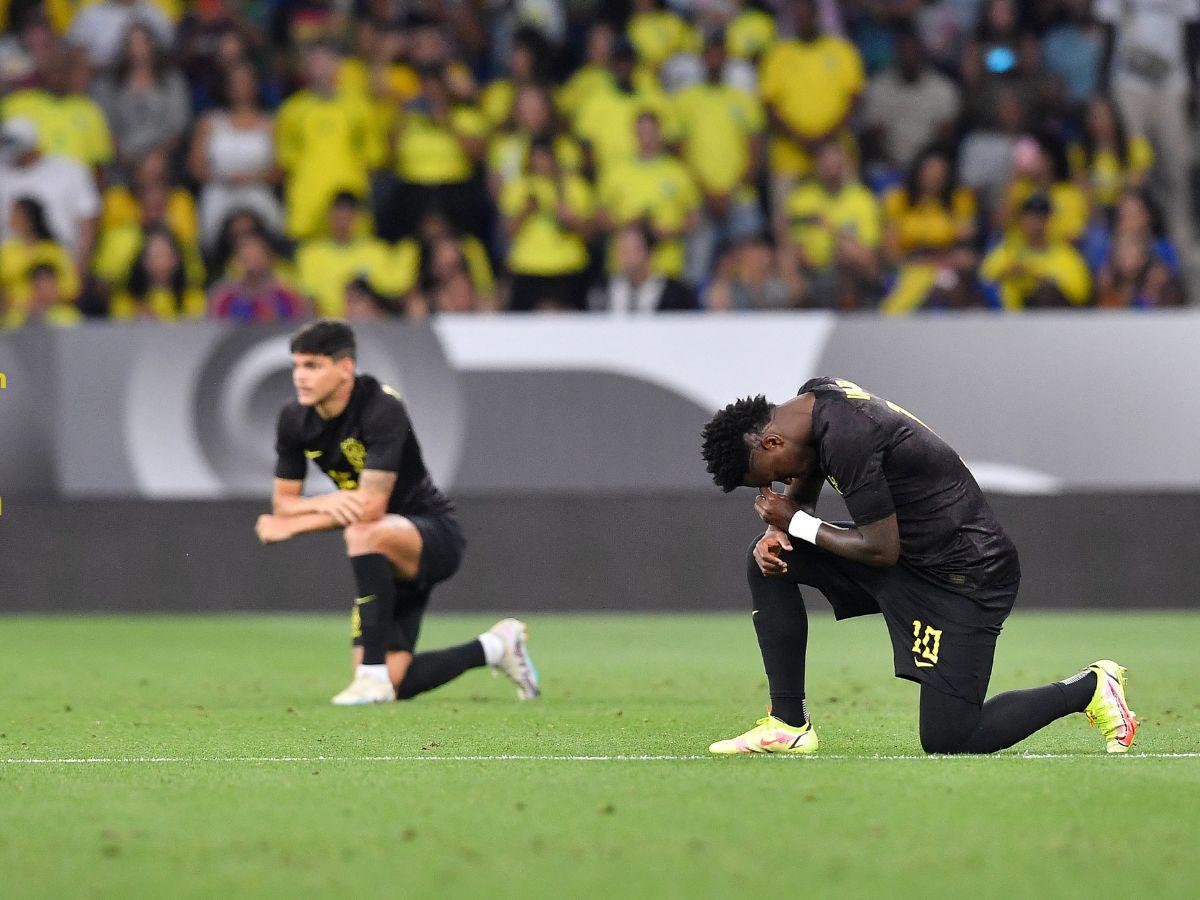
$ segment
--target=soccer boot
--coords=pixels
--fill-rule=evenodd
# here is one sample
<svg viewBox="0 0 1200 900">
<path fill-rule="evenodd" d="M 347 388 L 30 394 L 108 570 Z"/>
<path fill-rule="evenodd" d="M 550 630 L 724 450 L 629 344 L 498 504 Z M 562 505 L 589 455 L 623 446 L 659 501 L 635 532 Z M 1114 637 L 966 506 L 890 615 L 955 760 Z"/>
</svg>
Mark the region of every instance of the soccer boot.
<svg viewBox="0 0 1200 900">
<path fill-rule="evenodd" d="M 1128 706 L 1125 695 L 1126 669 L 1112 660 L 1100 660 L 1087 667 L 1096 674 L 1097 684 L 1092 699 L 1084 711 L 1090 723 L 1100 729 L 1106 741 L 1107 753 L 1126 753 L 1133 743 L 1136 731 L 1140 724 Z"/>
<path fill-rule="evenodd" d="M 497 622 L 488 632 L 495 635 L 502 641 L 504 649 L 501 658 L 493 667 L 494 672 L 503 672 L 516 686 L 518 699 L 523 701 L 537 698 L 540 693 L 540 679 L 536 668 L 529 654 L 527 644 L 527 628 L 525 623 L 513 618 L 507 618 Z"/>
<path fill-rule="evenodd" d="M 734 738 L 714 742 L 709 748 L 710 753 L 725 755 L 761 753 L 810 754 L 818 751 L 818 739 L 810 721 L 799 727 L 789 725 L 771 715 L 758 719 L 755 727 L 743 734 Z"/>
<path fill-rule="evenodd" d="M 331 699 L 332 705 L 347 706 L 390 702 L 395 700 L 395 690 L 387 676 L 382 677 L 364 667 L 359 667 L 351 684 Z"/>
</svg>

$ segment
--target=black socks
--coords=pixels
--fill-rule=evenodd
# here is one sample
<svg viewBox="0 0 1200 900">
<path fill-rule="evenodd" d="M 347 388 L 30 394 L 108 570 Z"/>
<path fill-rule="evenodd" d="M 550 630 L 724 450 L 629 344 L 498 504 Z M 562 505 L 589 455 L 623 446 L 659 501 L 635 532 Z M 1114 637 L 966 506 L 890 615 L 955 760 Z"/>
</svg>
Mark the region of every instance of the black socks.
<svg viewBox="0 0 1200 900">
<path fill-rule="evenodd" d="M 1090 670 L 1085 670 L 1076 676 L 1057 683 L 1064 689 L 1066 702 L 1072 712 L 1083 712 L 1093 697 L 1097 683 L 1096 673 Z"/>
<path fill-rule="evenodd" d="M 764 576 L 752 558 L 748 562 L 747 574 L 754 605 L 753 620 L 768 681 L 773 715 L 787 724 L 798 727 L 808 722 L 805 704 L 805 674 L 808 621 L 803 598 L 797 585 L 781 578 Z"/>
<path fill-rule="evenodd" d="M 397 691 L 397 700 L 408 699 L 446 683 L 470 669 L 484 666 L 486 662 L 483 646 L 477 638 L 463 644 L 432 651 L 421 652 L 415 655 Z"/>
<path fill-rule="evenodd" d="M 923 748 L 929 753 L 990 753 L 1010 747 L 1059 719 L 1083 710 L 1091 700 L 1096 684 L 1096 675 L 1089 671 L 1068 682 L 1057 682 L 1033 688 L 1002 693 L 988 700 L 981 706 L 922 685 L 920 705 L 920 735 Z"/>
<path fill-rule="evenodd" d="M 393 620 L 396 598 L 393 572 L 387 557 L 379 552 L 350 557 L 359 596 L 355 600 L 356 626 L 354 644 L 363 647 L 363 665 L 376 665 L 385 663 L 389 627 Z"/>
</svg>

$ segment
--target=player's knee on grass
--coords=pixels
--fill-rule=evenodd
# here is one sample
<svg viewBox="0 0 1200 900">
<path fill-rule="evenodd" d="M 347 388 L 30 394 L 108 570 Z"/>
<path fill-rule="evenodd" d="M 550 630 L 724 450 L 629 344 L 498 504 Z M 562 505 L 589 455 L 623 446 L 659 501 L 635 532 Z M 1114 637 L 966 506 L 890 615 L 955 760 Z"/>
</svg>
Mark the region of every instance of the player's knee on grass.
<svg viewBox="0 0 1200 900">
<path fill-rule="evenodd" d="M 956 754 L 970 752 L 968 745 L 971 737 L 977 729 L 981 714 L 981 708 L 971 702 L 939 691 L 922 684 L 920 706 L 920 740 L 923 751 L 930 754 Z"/>
</svg>

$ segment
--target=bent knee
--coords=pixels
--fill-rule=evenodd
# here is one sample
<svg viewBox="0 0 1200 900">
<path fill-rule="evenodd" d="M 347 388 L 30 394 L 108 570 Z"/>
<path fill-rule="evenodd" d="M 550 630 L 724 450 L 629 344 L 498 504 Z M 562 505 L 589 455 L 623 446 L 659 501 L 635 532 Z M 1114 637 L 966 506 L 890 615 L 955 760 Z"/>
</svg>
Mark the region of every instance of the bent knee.
<svg viewBox="0 0 1200 900">
<path fill-rule="evenodd" d="M 920 742 L 923 751 L 928 754 L 951 755 L 971 752 L 968 748 L 970 732 L 963 729 L 929 728 L 924 726 L 920 731 Z"/>
<path fill-rule="evenodd" d="M 967 752 L 965 748 L 961 742 L 941 739 L 928 739 L 923 735 L 921 738 L 921 746 L 923 751 L 927 754 L 950 755 L 959 754 Z"/>
<path fill-rule="evenodd" d="M 746 552 L 746 559 L 747 571 L 750 576 L 762 576 L 755 553 L 758 544 L 766 534 L 765 532 L 755 538 L 749 546 Z"/>
<path fill-rule="evenodd" d="M 372 552 L 378 550 L 380 546 L 380 532 L 375 522 L 357 522 L 344 527 L 343 534 L 348 554 L 352 556 Z"/>
</svg>

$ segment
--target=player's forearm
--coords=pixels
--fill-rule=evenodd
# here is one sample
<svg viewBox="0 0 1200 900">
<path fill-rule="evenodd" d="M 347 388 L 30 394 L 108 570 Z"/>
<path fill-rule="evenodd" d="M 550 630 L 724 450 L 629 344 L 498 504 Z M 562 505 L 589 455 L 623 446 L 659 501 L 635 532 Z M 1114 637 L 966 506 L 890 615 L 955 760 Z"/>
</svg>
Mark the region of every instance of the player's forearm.
<svg viewBox="0 0 1200 900">
<path fill-rule="evenodd" d="M 288 528 L 292 537 L 306 533 L 331 530 L 342 527 L 330 514 L 319 512 L 310 512 L 288 517 Z"/>
<path fill-rule="evenodd" d="M 274 496 L 272 502 L 272 511 L 274 515 L 284 517 L 292 517 L 321 512 L 317 504 L 319 498 L 312 497 L 298 496 Z"/>
<path fill-rule="evenodd" d="M 858 528 L 842 528 L 822 522 L 816 536 L 816 546 L 845 559 L 877 568 L 887 568 L 897 563 L 897 554 L 890 548 L 878 545 L 868 540 Z"/>
</svg>

